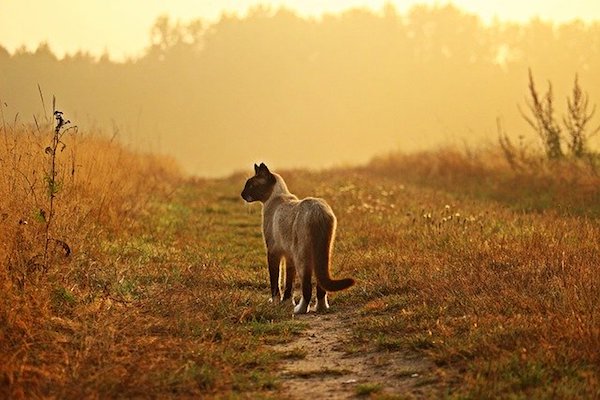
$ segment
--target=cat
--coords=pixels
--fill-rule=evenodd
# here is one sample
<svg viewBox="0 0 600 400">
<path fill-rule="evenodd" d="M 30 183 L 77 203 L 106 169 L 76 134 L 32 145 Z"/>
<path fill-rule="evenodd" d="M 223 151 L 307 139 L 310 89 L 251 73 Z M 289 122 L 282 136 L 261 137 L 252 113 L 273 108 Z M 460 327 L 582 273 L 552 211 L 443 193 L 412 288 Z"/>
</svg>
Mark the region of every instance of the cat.
<svg viewBox="0 0 600 400">
<path fill-rule="evenodd" d="M 266 246 L 272 300 L 275 302 L 293 300 L 293 281 L 297 271 L 301 283 L 302 298 L 294 308 L 294 314 L 308 313 L 312 292 L 312 274 L 315 273 L 317 284 L 317 299 L 315 311 L 322 312 L 329 309 L 326 291 L 339 291 L 351 287 L 356 282 L 351 278 L 335 280 L 330 277 L 329 270 L 331 250 L 335 234 L 337 221 L 332 209 L 324 200 L 310 197 L 300 200 L 290 192 L 281 176 L 272 172 L 262 163 L 254 166 L 256 175 L 247 180 L 241 196 L 247 202 L 260 201 L 263 205 L 263 234 Z M 280 264 L 283 258 L 286 262 L 285 289 L 281 299 L 279 284 Z"/>
</svg>

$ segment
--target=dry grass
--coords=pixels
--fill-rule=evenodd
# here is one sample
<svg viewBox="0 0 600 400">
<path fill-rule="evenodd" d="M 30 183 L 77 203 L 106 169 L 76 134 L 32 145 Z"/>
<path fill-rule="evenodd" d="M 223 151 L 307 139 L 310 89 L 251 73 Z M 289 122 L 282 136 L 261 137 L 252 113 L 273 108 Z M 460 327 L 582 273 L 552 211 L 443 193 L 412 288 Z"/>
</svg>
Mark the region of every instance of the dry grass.
<svg viewBox="0 0 600 400">
<path fill-rule="evenodd" d="M 450 148 L 437 151 L 401 155 L 393 154 L 377 158 L 369 164 L 369 170 L 383 176 L 397 177 L 407 182 L 486 200 L 493 200 L 504 204 L 517 211 L 536 211 L 553 210 L 563 215 L 596 217 L 600 217 L 600 157 L 591 155 L 585 160 L 573 159 L 549 162 L 542 156 L 536 157 L 534 153 L 525 155 L 520 161 L 520 169 L 516 172 L 509 167 L 504 155 L 499 149 L 488 149 L 476 151 L 462 151 Z"/>
<path fill-rule="evenodd" d="M 150 203 L 166 196 L 180 177 L 174 164 L 168 160 L 152 156 L 135 154 L 103 137 L 71 131 L 64 136 L 57 158 L 57 175 L 55 181 L 54 217 L 50 226 L 49 263 L 44 262 L 47 223 L 49 216 L 49 183 L 51 156 L 45 149 L 52 142 L 52 126 L 46 125 L 40 127 L 6 124 L 1 128 L 0 163 L 0 282 L 1 289 L 0 312 L 0 393 L 14 398 L 51 393 L 51 388 L 69 381 L 98 344 L 97 336 L 112 334 L 102 329 L 104 322 L 99 317 L 115 300 L 107 278 L 118 271 L 119 258 L 106 256 L 106 241 L 139 230 L 139 217 L 148 212 Z M 90 325 L 90 319 L 98 321 L 96 326 Z M 102 360 L 103 354 L 96 354 L 97 361 Z M 70 248 L 68 256 L 64 243 Z"/>
<path fill-rule="evenodd" d="M 284 310 L 271 307 L 262 295 L 268 284 L 258 271 L 263 271 L 258 215 L 241 207 L 235 181 L 184 181 L 171 161 L 152 156 L 135 154 L 110 141 L 81 133 L 63 136 L 67 147 L 59 155 L 56 218 L 51 228 L 51 236 L 67 243 L 72 252 L 67 258 L 61 247 L 52 250 L 48 269 L 41 263 L 46 225 L 41 215 L 48 205 L 47 181 L 48 159 L 44 150 L 50 139 L 50 126 L 41 129 L 19 126 L 2 132 L 6 139 L 0 151 L 2 192 L 0 198 L 2 246 L 0 252 L 2 294 L 0 309 L 0 398 L 131 398 L 153 396 L 164 398 L 195 398 L 235 392 L 241 398 L 255 398 L 255 392 L 273 392 L 278 385 L 271 373 L 278 356 L 261 344 L 288 340 L 302 325 L 290 320 Z"/>
<path fill-rule="evenodd" d="M 43 221 L 36 217 L 46 204 L 43 183 L 45 136 L 26 128 L 9 129 L 0 150 L 1 208 L 1 242 L 0 359 L 0 397 L 112 398 L 117 397 L 205 398 L 279 398 L 281 385 L 275 375 L 278 358 L 266 345 L 289 340 L 303 327 L 290 317 L 289 311 L 269 304 L 268 282 L 261 235 L 259 206 L 243 206 L 239 195 L 245 176 L 237 175 L 221 180 L 182 180 L 167 161 L 133 154 L 103 139 L 77 134 L 60 155 L 61 189 L 57 196 L 57 218 L 51 235 L 67 242 L 74 252 L 67 258 L 58 250 L 48 270 L 31 267 L 40 251 Z M 291 190 L 301 196 L 314 195 L 326 198 L 338 216 L 339 226 L 333 264 L 333 276 L 353 275 L 358 281 L 355 288 L 331 296 L 333 312 L 351 314 L 355 342 L 346 344 L 356 351 L 371 350 L 419 354 L 435 360 L 439 381 L 422 383 L 440 385 L 448 397 L 473 398 L 591 398 L 600 396 L 600 320 L 599 227 L 597 194 L 592 175 L 565 181 L 558 172 L 515 175 L 492 156 L 466 157 L 454 152 L 380 159 L 368 167 L 311 173 L 304 171 L 282 171 Z M 72 156 L 76 166 L 74 178 L 69 174 Z"/>
<path fill-rule="evenodd" d="M 364 301 L 363 315 L 356 328 L 358 337 L 376 341 L 385 350 L 415 349 L 431 356 L 441 368 L 440 373 L 453 394 L 476 398 L 506 397 L 510 394 L 525 397 L 564 398 L 599 396 L 600 334 L 600 274 L 596 265 L 600 255 L 600 230 L 597 222 L 599 182 L 594 175 L 579 176 L 580 180 L 568 181 L 570 170 L 517 176 L 485 156 L 470 159 L 454 152 L 388 158 L 386 165 L 379 161 L 362 172 L 368 177 L 356 180 L 338 201 L 337 210 L 351 209 L 347 219 L 342 221 L 345 254 L 344 265 L 362 276 L 362 293 L 353 292 L 348 299 Z M 568 208 L 575 203 L 580 208 Z"/>
</svg>

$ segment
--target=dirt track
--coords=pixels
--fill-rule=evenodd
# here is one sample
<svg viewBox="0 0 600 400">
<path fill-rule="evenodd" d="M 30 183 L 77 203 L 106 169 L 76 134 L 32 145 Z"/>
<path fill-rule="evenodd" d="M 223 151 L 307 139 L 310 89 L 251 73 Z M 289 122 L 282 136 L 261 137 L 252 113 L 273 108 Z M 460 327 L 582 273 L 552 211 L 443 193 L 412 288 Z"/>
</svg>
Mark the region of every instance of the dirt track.
<svg viewBox="0 0 600 400">
<path fill-rule="evenodd" d="M 280 375 L 284 391 L 291 399 L 345 399 L 354 397 L 361 392 L 365 394 L 372 393 L 391 395 L 397 395 L 403 398 L 429 398 L 432 394 L 431 383 L 436 380 L 430 363 L 424 360 L 394 352 L 372 352 L 358 351 L 353 345 L 349 318 L 340 313 L 310 314 L 295 317 L 309 324 L 309 328 L 300 333 L 296 340 L 286 344 L 273 346 L 275 350 L 288 356 L 282 362 Z"/>
</svg>

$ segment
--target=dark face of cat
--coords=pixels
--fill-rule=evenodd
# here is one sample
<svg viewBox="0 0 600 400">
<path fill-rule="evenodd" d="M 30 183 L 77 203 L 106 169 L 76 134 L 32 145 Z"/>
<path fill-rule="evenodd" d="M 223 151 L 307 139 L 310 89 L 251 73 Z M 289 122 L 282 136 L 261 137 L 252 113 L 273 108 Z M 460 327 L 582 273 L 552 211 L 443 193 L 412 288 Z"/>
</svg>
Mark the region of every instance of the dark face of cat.
<svg viewBox="0 0 600 400">
<path fill-rule="evenodd" d="M 276 180 L 275 176 L 271 173 L 265 164 L 261 162 L 260 166 L 254 165 L 256 175 L 248 179 L 242 192 L 241 196 L 245 201 L 250 202 L 258 201 L 265 202 L 271 196 Z"/>
</svg>

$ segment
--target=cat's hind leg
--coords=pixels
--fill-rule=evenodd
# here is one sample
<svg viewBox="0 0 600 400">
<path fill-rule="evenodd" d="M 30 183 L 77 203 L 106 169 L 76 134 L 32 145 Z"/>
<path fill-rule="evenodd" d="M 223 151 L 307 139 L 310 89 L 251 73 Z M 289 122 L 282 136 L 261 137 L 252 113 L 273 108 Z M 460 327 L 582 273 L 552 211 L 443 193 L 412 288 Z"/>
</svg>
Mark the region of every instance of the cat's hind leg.
<svg viewBox="0 0 600 400">
<path fill-rule="evenodd" d="M 290 301 L 292 305 L 296 305 L 293 297 L 294 279 L 296 274 L 296 270 L 292 260 L 286 258 L 285 263 L 285 287 L 282 302 Z"/>
<path fill-rule="evenodd" d="M 312 294 L 311 270 L 308 268 L 302 268 L 298 271 L 301 282 L 302 288 L 302 297 L 299 303 L 295 306 L 294 310 L 294 314 L 303 314 L 309 312 L 309 306 Z"/>
<path fill-rule="evenodd" d="M 317 301 L 315 307 L 315 311 L 318 312 L 324 312 L 328 311 L 329 307 L 327 296 L 327 293 L 321 286 L 317 284 Z"/>
</svg>

